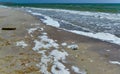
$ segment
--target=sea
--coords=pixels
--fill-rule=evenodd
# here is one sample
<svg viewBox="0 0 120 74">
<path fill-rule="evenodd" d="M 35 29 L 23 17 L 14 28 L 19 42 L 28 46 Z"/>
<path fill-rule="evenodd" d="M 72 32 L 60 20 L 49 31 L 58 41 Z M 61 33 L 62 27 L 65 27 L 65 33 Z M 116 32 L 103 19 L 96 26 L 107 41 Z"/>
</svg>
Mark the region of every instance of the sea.
<svg viewBox="0 0 120 74">
<path fill-rule="evenodd" d="M 72 4 L 63 4 L 55 3 L 53 4 L 5 4 L 3 5 L 7 6 L 22 10 L 35 16 L 39 18 L 39 20 L 48 25 L 58 28 L 74 33 L 90 37 L 102 40 L 102 41 L 106 41 L 112 43 L 116 43 L 114 44 L 120 45 L 120 4 L 86 4 L 80 4 L 76 3 Z"/>
</svg>

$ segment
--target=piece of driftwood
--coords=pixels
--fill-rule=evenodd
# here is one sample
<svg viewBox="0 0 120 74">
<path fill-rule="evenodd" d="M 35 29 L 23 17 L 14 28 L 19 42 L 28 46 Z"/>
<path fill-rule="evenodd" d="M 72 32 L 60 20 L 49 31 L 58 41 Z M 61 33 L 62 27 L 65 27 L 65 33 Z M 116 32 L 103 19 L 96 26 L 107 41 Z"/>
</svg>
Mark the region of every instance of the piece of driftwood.
<svg viewBox="0 0 120 74">
<path fill-rule="evenodd" d="M 2 30 L 16 30 L 16 28 L 2 28 Z"/>
</svg>

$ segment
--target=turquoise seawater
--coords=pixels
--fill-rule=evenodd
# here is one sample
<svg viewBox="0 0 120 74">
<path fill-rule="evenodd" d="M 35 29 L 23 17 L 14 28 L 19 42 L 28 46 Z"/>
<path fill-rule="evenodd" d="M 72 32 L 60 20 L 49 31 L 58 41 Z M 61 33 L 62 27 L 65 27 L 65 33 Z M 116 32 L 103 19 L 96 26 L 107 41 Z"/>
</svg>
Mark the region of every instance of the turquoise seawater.
<svg viewBox="0 0 120 74">
<path fill-rule="evenodd" d="M 12 4 L 3 4 L 7 6 L 21 7 L 31 7 L 44 8 L 48 8 L 61 9 L 77 10 L 80 11 L 86 11 L 99 12 L 106 12 L 115 13 L 119 13 L 120 11 L 120 4 L 14 4 L 10 3 Z"/>
</svg>

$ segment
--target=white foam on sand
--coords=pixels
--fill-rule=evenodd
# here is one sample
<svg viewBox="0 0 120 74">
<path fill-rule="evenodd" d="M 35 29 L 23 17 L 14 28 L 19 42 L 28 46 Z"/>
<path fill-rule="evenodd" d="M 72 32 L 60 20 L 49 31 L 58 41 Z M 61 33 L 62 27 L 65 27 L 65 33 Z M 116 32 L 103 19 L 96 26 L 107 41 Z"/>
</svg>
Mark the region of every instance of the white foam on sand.
<svg viewBox="0 0 120 74">
<path fill-rule="evenodd" d="M 38 29 L 39 28 L 32 28 L 28 29 L 28 31 L 29 35 L 30 34 L 34 32 L 34 31 Z"/>
<path fill-rule="evenodd" d="M 68 56 L 68 53 L 63 50 L 65 49 L 60 50 L 59 45 L 56 40 L 54 40 L 48 37 L 46 32 L 42 32 L 41 34 L 43 35 L 38 36 L 34 41 L 35 45 L 32 49 L 38 53 L 41 54 L 41 58 L 39 63 L 35 65 L 40 68 L 40 72 L 44 74 L 70 74 L 70 73 L 69 69 L 62 63 L 66 61 L 66 57 Z M 32 28 L 28 30 L 28 34 L 29 33 L 32 38 L 34 36 L 31 36 L 34 31 L 35 31 L 39 28 Z M 20 42 L 16 45 L 22 46 L 20 45 L 25 46 L 26 46 L 24 42 Z M 62 43 L 63 46 L 67 45 L 67 43 Z M 50 71 L 47 70 L 50 69 Z"/>
<path fill-rule="evenodd" d="M 61 25 L 59 23 L 50 17 L 42 14 L 40 13 L 31 13 L 34 15 L 42 16 L 46 19 L 41 19 L 43 22 L 44 23 L 47 25 L 54 26 L 55 27 L 59 27 Z"/>
<path fill-rule="evenodd" d="M 108 41 L 106 42 L 114 43 L 120 45 L 120 38 L 114 35 L 109 33 L 105 33 L 101 32 L 97 33 L 83 32 L 82 31 L 70 30 L 70 32 L 71 32 L 82 35 L 94 38 L 99 39 L 103 41 Z"/>
<path fill-rule="evenodd" d="M 49 39 L 48 36 L 44 35 L 42 36 L 37 37 L 41 40 L 34 40 L 35 45 L 36 46 L 32 49 L 36 51 L 37 49 L 37 51 L 42 48 L 46 49 L 50 49 L 51 47 L 58 48 L 59 46 L 60 45 L 56 43 L 53 39 Z"/>
<path fill-rule="evenodd" d="M 62 60 L 61 61 L 66 59 L 66 56 L 68 56 L 68 53 L 64 51 L 65 52 L 58 51 L 57 49 L 52 51 L 51 51 L 49 55 L 47 56 L 45 52 L 47 51 L 44 50 L 40 50 L 37 52 L 42 54 L 42 55 L 40 63 L 36 65 L 40 68 L 40 72 L 45 73 L 43 74 L 70 74 L 70 73 L 67 68 L 66 70 L 66 67 L 64 66 L 65 65 L 58 61 Z M 50 62 L 52 64 L 51 71 L 50 73 L 48 70 L 48 66 Z M 34 48 L 33 49 L 34 51 Z M 51 72 L 52 72 L 53 73 L 51 73 Z"/>
<path fill-rule="evenodd" d="M 29 30 L 28 28 L 28 33 L 33 37 L 32 33 L 38 29 L 39 28 L 30 28 Z"/>
<path fill-rule="evenodd" d="M 67 46 L 67 43 L 63 43 L 60 45 L 64 46 Z"/>
<path fill-rule="evenodd" d="M 72 45 L 68 45 L 67 48 L 72 48 L 70 49 L 78 48 L 78 45 L 76 44 L 70 44 Z"/>
<path fill-rule="evenodd" d="M 64 52 L 58 51 L 58 50 L 53 50 L 53 51 L 51 51 L 51 53 L 48 56 L 45 54 L 46 51 L 42 50 L 38 52 L 41 53 L 42 55 L 40 63 L 36 65 L 40 68 L 40 72 L 44 73 L 44 74 L 70 74 L 70 72 L 68 71 L 68 69 L 66 69 L 66 67 L 64 66 L 65 65 L 60 62 L 59 61 L 64 59 L 64 61 L 66 56 L 68 56 L 67 52 L 64 51 Z M 47 68 L 48 69 L 48 66 L 50 62 L 52 64 L 52 67 L 51 67 L 51 72 L 48 72 Z M 56 54 L 56 53 L 58 53 Z M 52 73 L 51 73 L 52 72 Z"/>
<path fill-rule="evenodd" d="M 32 37 L 32 33 L 35 33 L 33 32 L 39 29 L 39 31 L 43 31 L 45 29 L 43 28 L 35 27 L 37 28 L 33 28 L 27 29 L 29 35 L 30 34 Z"/>
<path fill-rule="evenodd" d="M 62 60 L 63 62 L 66 58 L 67 55 L 68 57 L 68 53 L 64 51 L 65 52 L 57 51 L 59 50 L 54 50 L 49 54 L 54 57 L 54 61 Z"/>
<path fill-rule="evenodd" d="M 37 52 L 42 53 L 41 59 L 39 64 L 37 64 L 37 68 L 38 66 L 40 68 L 40 72 L 44 74 L 51 74 L 48 70 L 48 62 L 49 64 L 52 60 L 50 59 L 52 58 L 46 55 L 44 50 L 42 50 Z"/>
<path fill-rule="evenodd" d="M 53 60 L 53 65 L 51 70 L 52 74 L 70 74 L 69 70 L 65 68 L 67 67 L 64 66 L 64 63 L 63 65 L 60 61 L 59 63 L 60 60 L 63 61 L 67 58 L 65 57 L 68 56 L 68 53 L 64 51 L 65 52 L 57 51 L 59 50 L 54 50 L 50 53 L 50 57 L 51 55 L 54 59 Z"/>
<path fill-rule="evenodd" d="M 113 64 L 120 65 L 120 62 L 118 61 L 109 61 L 109 63 Z"/>
<path fill-rule="evenodd" d="M 24 48 L 29 45 L 27 44 L 23 41 L 18 41 L 17 43 L 16 41 L 16 46 L 22 46 L 20 47 Z"/>
<path fill-rule="evenodd" d="M 83 70 L 81 71 L 78 67 L 74 66 L 71 67 L 74 72 L 78 74 L 88 74 Z"/>
<path fill-rule="evenodd" d="M 63 64 L 57 61 L 57 62 L 52 63 L 54 64 L 52 67 L 52 71 L 51 69 L 52 74 L 70 74 L 69 70 L 67 69 L 66 68 Z"/>
<path fill-rule="evenodd" d="M 65 61 L 66 57 L 67 55 L 68 57 L 68 53 L 64 51 L 60 51 L 58 50 L 59 46 L 58 42 L 57 44 L 55 40 L 51 39 L 48 37 L 46 32 L 43 32 L 41 36 L 38 36 L 39 40 L 34 40 L 35 46 L 33 48 L 34 51 L 36 51 L 42 55 L 40 56 L 42 56 L 39 64 L 36 65 L 40 68 L 40 72 L 44 74 L 70 74 L 69 70 L 67 69 L 66 69 L 65 65 L 60 62 L 61 61 Z M 52 50 L 51 52 L 49 52 L 48 56 L 46 53 L 49 48 L 50 51 L 50 48 L 54 48 L 56 50 Z M 48 71 L 49 64 L 52 64 L 51 68 L 51 72 Z"/>
</svg>

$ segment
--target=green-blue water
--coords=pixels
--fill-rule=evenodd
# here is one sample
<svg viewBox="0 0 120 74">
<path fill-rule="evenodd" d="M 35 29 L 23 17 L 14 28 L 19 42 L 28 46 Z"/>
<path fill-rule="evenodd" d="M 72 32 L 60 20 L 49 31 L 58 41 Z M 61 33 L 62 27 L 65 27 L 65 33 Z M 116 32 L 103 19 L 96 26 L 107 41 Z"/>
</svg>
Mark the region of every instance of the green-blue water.
<svg viewBox="0 0 120 74">
<path fill-rule="evenodd" d="M 119 13 L 120 11 L 120 4 L 14 4 L 10 3 L 12 4 L 4 4 L 4 5 L 9 6 L 13 6 L 17 7 L 15 6 L 19 7 L 23 7 L 21 6 L 27 7 L 31 7 L 44 8 L 49 8 L 62 9 L 76 10 L 81 11 L 87 11 L 100 12 L 106 12 Z"/>
</svg>

